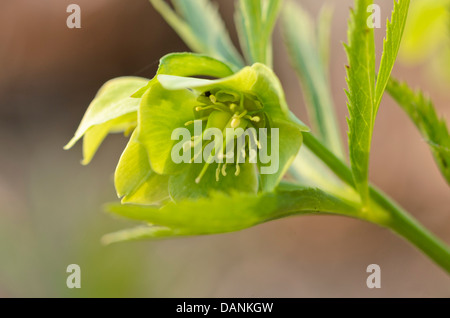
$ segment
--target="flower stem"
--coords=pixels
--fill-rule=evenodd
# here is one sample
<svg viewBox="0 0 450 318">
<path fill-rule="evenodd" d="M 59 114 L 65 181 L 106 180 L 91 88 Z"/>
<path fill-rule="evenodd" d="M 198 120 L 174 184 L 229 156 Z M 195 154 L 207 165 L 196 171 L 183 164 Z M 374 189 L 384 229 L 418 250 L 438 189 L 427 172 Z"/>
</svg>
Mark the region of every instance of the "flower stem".
<svg viewBox="0 0 450 318">
<path fill-rule="evenodd" d="M 378 222 L 372 218 L 366 218 L 370 221 L 388 228 L 407 240 L 423 252 L 448 273 L 450 273 L 450 248 L 443 242 L 426 229 L 407 212 L 400 207 L 385 194 L 371 185 L 370 188 L 370 195 L 371 199 L 379 207 L 389 214 L 389 218 Z M 342 160 L 337 157 L 310 133 L 304 133 L 304 144 L 320 159 L 341 179 L 349 185 L 354 187 L 353 177 L 350 169 Z"/>
</svg>

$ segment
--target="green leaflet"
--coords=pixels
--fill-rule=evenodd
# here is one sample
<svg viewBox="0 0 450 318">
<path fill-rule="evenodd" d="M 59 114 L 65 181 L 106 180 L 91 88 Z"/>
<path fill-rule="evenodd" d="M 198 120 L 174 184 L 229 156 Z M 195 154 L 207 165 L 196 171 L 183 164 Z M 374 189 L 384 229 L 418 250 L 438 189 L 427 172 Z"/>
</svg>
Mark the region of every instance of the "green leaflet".
<svg viewBox="0 0 450 318">
<path fill-rule="evenodd" d="M 348 45 L 344 45 L 348 56 L 347 77 L 348 90 L 347 91 L 349 116 L 348 121 L 349 133 L 349 155 L 356 187 L 361 197 L 363 203 L 367 204 L 369 196 L 368 191 L 368 173 L 370 146 L 372 137 L 373 119 L 373 108 L 375 84 L 375 61 L 374 30 L 368 27 L 367 22 L 369 15 L 367 11 L 368 6 L 373 2 L 370 0 L 357 0 L 354 11 L 352 10 L 349 22 L 348 41 Z"/>
<path fill-rule="evenodd" d="M 450 137 L 445 120 L 439 118 L 433 105 L 430 99 L 425 97 L 421 92 L 415 92 L 405 83 L 401 83 L 391 78 L 386 89 L 389 93 L 409 116 L 416 126 L 426 141 L 429 145 L 440 170 L 449 185 L 450 185 Z"/>
<path fill-rule="evenodd" d="M 235 16 L 235 20 L 241 45 L 248 64 L 259 62 L 271 67 L 272 63 L 272 43 L 271 39 L 273 30 L 281 7 L 282 0 L 239 0 Z"/>
<path fill-rule="evenodd" d="M 225 27 L 216 7 L 208 0 L 184 1 L 186 0 L 172 0 L 177 12 L 174 12 L 164 0 L 150 0 L 155 9 L 163 16 L 166 21 L 178 34 L 189 47 L 194 51 L 208 55 L 230 64 L 236 71 L 244 65 L 241 57 L 232 43 Z"/>
<path fill-rule="evenodd" d="M 107 235 L 103 241 L 109 243 L 132 239 L 211 234 L 222 233 L 240 230 L 265 222 L 287 216 L 319 212 L 343 214 L 354 217 L 359 217 L 358 209 L 351 204 L 338 199 L 317 189 L 304 189 L 294 188 L 290 190 L 284 190 L 270 193 L 250 194 L 235 192 L 230 195 L 220 192 L 213 193 L 210 198 L 203 198 L 195 200 L 184 200 L 177 203 L 172 202 L 159 209 L 155 207 L 128 205 L 111 204 L 106 207 L 109 212 L 128 218 L 156 225 L 157 227 L 140 228 Z"/>
<path fill-rule="evenodd" d="M 284 39 L 290 54 L 291 62 L 294 66 L 300 79 L 302 90 L 305 96 L 308 113 L 314 131 L 322 142 L 326 145 L 337 155 L 341 158 L 344 158 L 342 143 L 331 94 L 331 90 L 328 81 L 327 62 L 323 62 L 328 58 L 322 56 L 326 50 L 320 50 L 318 46 L 318 38 L 315 34 L 315 26 L 311 18 L 301 7 L 290 1 L 286 5 L 283 11 L 282 18 L 282 23 Z M 322 37 L 326 37 L 323 33 L 327 33 L 322 26 Z"/>
<path fill-rule="evenodd" d="M 122 203 L 147 204 L 153 204 L 161 202 L 169 197 L 168 186 L 169 177 L 157 174 L 151 169 L 149 160 L 146 149 L 137 141 L 137 131 L 135 131 L 132 136 L 120 159 L 115 172 L 115 178 L 114 180 L 117 194 L 119 198 L 122 198 Z"/>
<path fill-rule="evenodd" d="M 185 52 L 187 53 L 173 53 L 165 55 L 164 57 L 160 59 L 157 75 L 161 74 L 183 76 L 208 76 L 217 78 L 221 78 L 232 75 L 233 73 L 229 66 L 220 61 L 205 55 Z M 156 79 L 152 78 L 145 87 L 143 87 L 133 94 L 133 97 L 137 97 L 141 98 L 148 89 L 155 83 Z"/>
<path fill-rule="evenodd" d="M 69 149 L 80 139 L 85 135 L 84 146 L 84 157 L 83 164 L 89 163 L 99 146 L 108 133 L 113 132 L 125 131 L 136 124 L 136 112 L 139 105 L 140 99 L 130 97 L 136 90 L 146 85 L 149 80 L 137 77 L 120 77 L 109 81 L 103 85 L 90 105 L 85 114 L 74 136 L 64 149 Z"/>
<path fill-rule="evenodd" d="M 406 21 L 409 5 L 409 0 L 394 1 L 394 8 L 391 21 L 387 23 L 386 37 L 384 41 L 384 48 L 375 87 L 375 60 L 374 31 L 367 26 L 368 15 L 367 8 L 373 2 L 368 0 L 357 0 L 355 10 L 351 15 L 349 23 L 349 43 L 345 47 L 348 56 L 349 64 L 347 68 L 348 98 L 348 107 L 350 116 L 348 120 L 349 132 L 349 148 L 351 165 L 356 187 L 361 196 L 363 204 L 367 205 L 369 196 L 368 183 L 368 177 L 369 159 L 373 129 L 376 115 L 399 50 L 401 40 Z"/>
<path fill-rule="evenodd" d="M 379 107 L 387 84 L 395 62 L 399 49 L 408 14 L 408 11 L 410 0 L 399 0 L 399 2 L 395 1 L 391 19 L 392 20 L 387 22 L 387 26 L 386 37 L 383 44 L 383 53 L 380 64 L 380 68 L 378 74 L 375 93 L 374 112 L 373 118 L 375 118 Z"/>
</svg>

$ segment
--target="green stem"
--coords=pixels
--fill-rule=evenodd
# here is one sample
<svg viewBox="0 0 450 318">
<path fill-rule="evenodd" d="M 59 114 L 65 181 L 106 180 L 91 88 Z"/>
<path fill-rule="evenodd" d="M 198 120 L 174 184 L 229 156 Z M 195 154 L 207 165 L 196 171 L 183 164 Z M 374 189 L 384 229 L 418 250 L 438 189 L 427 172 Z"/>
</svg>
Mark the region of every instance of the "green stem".
<svg viewBox="0 0 450 318">
<path fill-rule="evenodd" d="M 346 164 L 337 157 L 329 150 L 318 140 L 310 133 L 304 133 L 303 136 L 305 145 L 319 158 L 341 179 L 348 184 L 353 187 L 355 187 L 353 177 L 351 171 Z"/>
<path fill-rule="evenodd" d="M 389 223 L 384 225 L 407 240 L 419 249 L 450 274 L 450 248 L 442 241 L 429 231 L 407 212 L 400 207 L 380 191 L 372 187 L 371 188 L 371 198 L 387 211 L 390 213 L 391 218 Z"/>
<path fill-rule="evenodd" d="M 390 217 L 382 222 L 375 222 L 390 229 L 407 240 L 423 252 L 446 271 L 450 274 L 450 248 L 438 238 L 426 229 L 416 220 L 410 215 L 395 203 L 384 193 L 370 185 L 370 194 L 371 200 L 388 213 Z M 324 146 L 310 133 L 304 133 L 304 144 L 335 173 L 338 177 L 354 188 L 354 183 L 352 173 L 348 166 Z"/>
</svg>

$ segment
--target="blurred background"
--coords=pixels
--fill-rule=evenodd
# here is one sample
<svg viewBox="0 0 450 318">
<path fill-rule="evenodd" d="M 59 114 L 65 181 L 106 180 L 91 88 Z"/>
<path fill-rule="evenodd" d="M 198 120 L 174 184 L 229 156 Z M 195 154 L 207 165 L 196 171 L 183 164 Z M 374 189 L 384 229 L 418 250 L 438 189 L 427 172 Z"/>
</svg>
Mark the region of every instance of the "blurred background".
<svg viewBox="0 0 450 318">
<path fill-rule="evenodd" d="M 81 166 L 81 144 L 68 152 L 61 148 L 70 140 L 95 92 L 106 81 L 116 76 L 133 75 L 151 78 L 156 70 L 159 58 L 168 52 L 189 50 L 146 0 L 14 0 L 0 3 L 0 297 L 357 297 L 450 297 L 450 277 L 414 248 L 387 230 L 359 221 L 340 217 L 322 216 L 294 217 L 273 222 L 235 233 L 164 241 L 127 243 L 103 247 L 99 241 L 103 234 L 130 226 L 126 221 L 115 219 L 102 212 L 102 203 L 116 200 L 112 176 L 127 139 L 118 135 L 109 136 L 89 166 Z M 438 236 L 450 244 L 450 200 L 449 189 L 435 165 L 427 145 L 402 110 L 387 95 L 383 100 L 377 120 L 371 159 L 371 180 L 388 193 Z M 436 63 L 441 48 L 437 45 L 435 50 L 414 58 L 405 54 L 394 70 L 396 77 L 405 80 L 414 87 L 420 87 L 432 97 L 440 114 L 450 119 L 450 83 L 430 70 L 430 63 Z M 329 1 L 335 9 L 332 32 L 331 79 L 342 135 L 346 140 L 345 54 L 341 43 L 346 40 L 347 17 L 352 0 Z M 283 82 L 290 106 L 302 119 L 307 116 L 296 76 L 290 67 L 278 28 L 275 33 L 275 70 Z M 367 265 L 380 264 L 382 273 L 382 289 L 371 290 L 366 287 Z M 72 3 L 80 4 L 82 29 L 68 29 L 66 7 Z M 81 289 L 68 289 L 66 267 L 74 263 L 81 266 Z M 234 40 L 236 36 L 233 24 L 233 0 L 217 1 Z M 325 1 L 297 0 L 315 17 Z M 383 22 L 391 14 L 392 0 L 380 0 Z M 383 26 L 376 30 L 379 55 L 385 30 Z"/>
</svg>

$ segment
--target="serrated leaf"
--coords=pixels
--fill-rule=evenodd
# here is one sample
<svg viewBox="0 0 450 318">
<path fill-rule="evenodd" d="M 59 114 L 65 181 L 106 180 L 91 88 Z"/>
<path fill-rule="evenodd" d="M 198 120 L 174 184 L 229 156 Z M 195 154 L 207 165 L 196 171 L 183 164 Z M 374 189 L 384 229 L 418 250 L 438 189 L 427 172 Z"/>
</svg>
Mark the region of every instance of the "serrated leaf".
<svg viewBox="0 0 450 318">
<path fill-rule="evenodd" d="M 121 203 L 148 204 L 153 204 L 161 202 L 169 197 L 168 186 L 169 177 L 157 174 L 150 168 L 150 163 L 146 149 L 137 141 L 137 131 L 135 131 L 130 139 L 129 143 L 122 154 L 115 172 L 115 186 L 118 197 L 122 199 Z"/>
<path fill-rule="evenodd" d="M 374 113 L 373 118 L 375 118 L 379 107 L 387 84 L 397 57 L 408 14 L 410 0 L 399 0 L 398 2 L 394 0 L 394 6 L 392 14 L 391 21 L 387 21 L 386 36 L 383 43 L 383 52 L 378 73 L 375 92 Z"/>
<path fill-rule="evenodd" d="M 199 0 L 193 1 L 187 0 L 173 0 L 176 12 L 163 0 L 150 0 L 155 9 L 163 16 L 166 21 L 192 50 L 199 53 L 203 53 L 228 63 L 232 66 L 235 71 L 244 66 L 244 64 L 241 57 L 234 46 L 230 38 L 216 6 L 212 4 L 209 0 Z"/>
<path fill-rule="evenodd" d="M 353 175 L 356 187 L 361 197 L 363 204 L 367 205 L 369 197 L 368 178 L 369 159 L 372 136 L 376 114 L 388 80 L 390 76 L 397 55 L 406 21 L 409 5 L 409 0 L 394 1 L 394 10 L 392 14 L 391 22 L 387 22 L 387 34 L 384 43 L 384 49 L 376 84 L 374 83 L 375 75 L 375 63 L 374 30 L 368 26 L 368 7 L 374 2 L 367 0 L 357 0 L 355 11 L 352 11 L 349 23 L 349 44 L 345 46 L 349 62 L 347 69 L 348 97 L 348 106 L 350 116 L 348 120 L 349 132 L 349 149 Z"/>
<path fill-rule="evenodd" d="M 283 9 L 282 20 L 284 39 L 290 54 L 291 62 L 295 68 L 299 77 L 306 101 L 309 118 L 314 131 L 320 140 L 339 157 L 344 158 L 344 154 L 339 129 L 337 122 L 330 88 L 326 68 L 322 56 L 317 44 L 318 40 L 315 34 L 316 31 L 315 26 L 310 16 L 300 7 L 290 0 Z"/>
<path fill-rule="evenodd" d="M 389 93 L 409 116 L 416 126 L 430 147 L 436 162 L 441 172 L 450 186 L 450 137 L 446 122 L 438 117 L 434 106 L 430 99 L 425 97 L 421 91 L 415 92 L 405 83 L 401 83 L 391 78 L 386 89 Z"/>
<path fill-rule="evenodd" d="M 272 34 L 281 6 L 281 0 L 240 0 L 237 4 L 238 6 L 235 17 L 236 24 L 241 45 L 248 64 L 252 64 L 259 62 L 271 67 L 272 63 Z"/>
<path fill-rule="evenodd" d="M 355 0 L 355 10 L 352 10 L 349 22 L 348 43 L 345 48 L 348 57 L 347 76 L 348 91 L 347 89 L 349 116 L 348 120 L 349 132 L 349 155 L 356 187 L 364 204 L 368 203 L 369 196 L 368 185 L 368 177 L 369 157 L 374 117 L 373 107 L 375 92 L 375 61 L 374 30 L 367 25 L 367 21 L 369 14 L 367 11 L 368 6 L 374 2 L 371 0 Z"/>
<path fill-rule="evenodd" d="M 359 209 L 351 204 L 329 195 L 317 189 L 306 189 L 292 188 L 288 190 L 255 195 L 235 192 L 230 195 L 220 192 L 215 192 L 208 198 L 202 198 L 195 200 L 186 200 L 176 203 L 171 202 L 159 209 L 155 207 L 131 205 L 112 204 L 106 207 L 109 212 L 125 217 L 162 227 L 161 233 L 156 227 L 157 233 L 153 236 L 151 227 L 148 231 L 138 230 L 138 234 L 123 232 L 116 236 L 112 236 L 114 243 L 122 238 L 126 240 L 130 237 L 134 240 L 138 235 L 148 238 L 160 238 L 163 232 L 164 236 L 172 235 L 168 229 L 172 230 L 173 236 L 186 235 L 200 235 L 222 233 L 241 230 L 261 223 L 288 216 L 320 212 L 342 214 L 354 217 L 359 217 Z"/>
<path fill-rule="evenodd" d="M 83 163 L 86 164 L 91 160 L 98 147 L 109 132 L 115 132 L 124 131 L 136 124 L 137 117 L 136 113 L 140 103 L 140 99 L 130 97 L 136 90 L 146 85 L 149 80 L 137 77 L 120 77 L 109 81 L 103 85 L 90 105 L 85 114 L 74 136 L 64 149 L 69 149 L 80 139 L 86 134 L 84 149 L 84 158 Z"/>
</svg>

